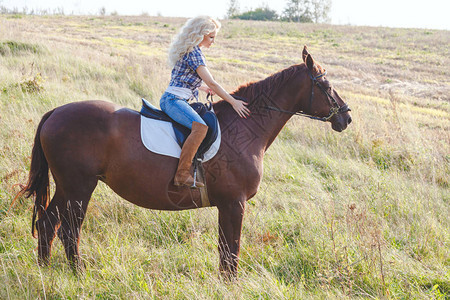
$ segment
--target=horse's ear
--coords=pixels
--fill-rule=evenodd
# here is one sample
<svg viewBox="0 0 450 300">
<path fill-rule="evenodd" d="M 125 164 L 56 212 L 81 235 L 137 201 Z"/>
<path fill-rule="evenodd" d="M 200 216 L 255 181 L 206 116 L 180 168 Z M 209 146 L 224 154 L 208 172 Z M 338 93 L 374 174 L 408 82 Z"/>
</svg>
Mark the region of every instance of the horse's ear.
<svg viewBox="0 0 450 300">
<path fill-rule="evenodd" d="M 307 49 L 307 47 L 305 44 L 302 52 L 303 63 L 304 61 L 306 64 L 306 58 L 308 54 L 309 56 L 309 53 Z"/>
<path fill-rule="evenodd" d="M 305 63 L 310 71 L 313 72 L 315 66 L 315 62 L 311 55 L 308 52 L 307 56 L 306 54 Z"/>
</svg>

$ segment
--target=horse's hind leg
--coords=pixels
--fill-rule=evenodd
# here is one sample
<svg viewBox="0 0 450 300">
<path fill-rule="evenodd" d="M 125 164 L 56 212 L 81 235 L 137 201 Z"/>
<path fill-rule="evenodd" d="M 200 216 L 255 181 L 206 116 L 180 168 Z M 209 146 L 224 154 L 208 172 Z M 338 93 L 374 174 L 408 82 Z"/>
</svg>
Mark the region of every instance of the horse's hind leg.
<svg viewBox="0 0 450 300">
<path fill-rule="evenodd" d="M 38 259 L 40 265 L 48 264 L 50 259 L 52 243 L 56 235 L 57 230 L 61 224 L 59 212 L 64 203 L 64 198 L 61 189 L 57 187 L 54 195 L 49 205 L 43 214 L 36 223 L 36 227 L 38 234 Z"/>
<path fill-rule="evenodd" d="M 66 205 L 61 213 L 61 225 L 58 231 L 58 235 L 64 246 L 67 258 L 72 268 L 76 271 L 84 268 L 79 255 L 79 241 L 81 228 L 91 196 L 97 184 L 97 179 L 94 180 L 85 180 L 82 184 L 78 181 L 79 184 L 72 184 L 70 188 L 65 189 L 65 198 L 68 200 Z"/>
</svg>

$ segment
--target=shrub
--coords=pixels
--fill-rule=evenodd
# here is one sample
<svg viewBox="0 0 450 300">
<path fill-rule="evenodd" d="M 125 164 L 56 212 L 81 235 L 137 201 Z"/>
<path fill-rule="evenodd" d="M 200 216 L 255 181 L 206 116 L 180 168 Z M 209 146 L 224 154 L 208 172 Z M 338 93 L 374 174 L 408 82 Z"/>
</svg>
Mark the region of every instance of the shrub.
<svg viewBox="0 0 450 300">
<path fill-rule="evenodd" d="M 42 52 L 42 48 L 38 45 L 27 43 L 20 42 L 16 41 L 3 41 L 5 42 L 0 42 L 0 55 L 4 56 L 9 55 L 17 55 L 23 52 L 29 52 L 37 54 Z"/>
<path fill-rule="evenodd" d="M 249 20 L 261 20 L 259 21 L 278 20 L 278 16 L 275 10 L 272 10 L 267 7 L 261 7 L 259 8 L 254 9 L 256 10 L 251 10 L 238 15 L 234 15 L 232 18 L 236 19 Z"/>
</svg>

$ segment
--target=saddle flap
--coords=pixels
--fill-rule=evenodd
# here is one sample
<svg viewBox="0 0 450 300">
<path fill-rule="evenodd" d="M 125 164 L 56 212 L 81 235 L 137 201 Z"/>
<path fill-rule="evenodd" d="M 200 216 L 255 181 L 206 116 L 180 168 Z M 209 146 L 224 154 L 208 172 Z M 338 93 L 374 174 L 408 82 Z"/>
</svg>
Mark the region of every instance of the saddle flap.
<svg viewBox="0 0 450 300">
<path fill-rule="evenodd" d="M 218 135 L 219 127 L 218 121 L 216 116 L 214 112 L 212 111 L 207 111 L 202 115 L 202 119 L 204 120 L 208 127 L 208 131 L 206 136 L 199 148 L 198 153 L 203 155 L 206 151 L 210 150 L 209 149 L 216 139 Z M 204 158 L 200 154 L 200 158 Z"/>
</svg>

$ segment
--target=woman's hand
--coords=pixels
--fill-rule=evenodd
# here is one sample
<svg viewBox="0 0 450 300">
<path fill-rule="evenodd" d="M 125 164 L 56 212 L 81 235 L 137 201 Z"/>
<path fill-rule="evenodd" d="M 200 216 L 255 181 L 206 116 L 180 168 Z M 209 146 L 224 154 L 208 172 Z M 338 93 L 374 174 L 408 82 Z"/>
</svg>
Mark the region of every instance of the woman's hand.
<svg viewBox="0 0 450 300">
<path fill-rule="evenodd" d="M 199 90 L 203 91 L 203 92 L 211 94 L 213 96 L 217 94 L 211 89 L 207 86 L 205 85 L 201 85 L 199 88 Z"/>
<path fill-rule="evenodd" d="M 250 116 L 250 111 L 246 106 L 249 104 L 243 101 L 234 99 L 234 102 L 232 103 L 231 104 L 233 108 L 241 118 L 246 118 L 249 114 Z"/>
<path fill-rule="evenodd" d="M 246 107 L 247 103 L 240 100 L 235 99 L 218 84 L 213 78 L 211 74 L 206 66 L 201 65 L 197 68 L 196 72 L 202 79 L 210 90 L 211 90 L 220 97 L 229 103 L 237 113 L 240 117 L 245 118 L 250 114 L 250 110 Z"/>
</svg>

